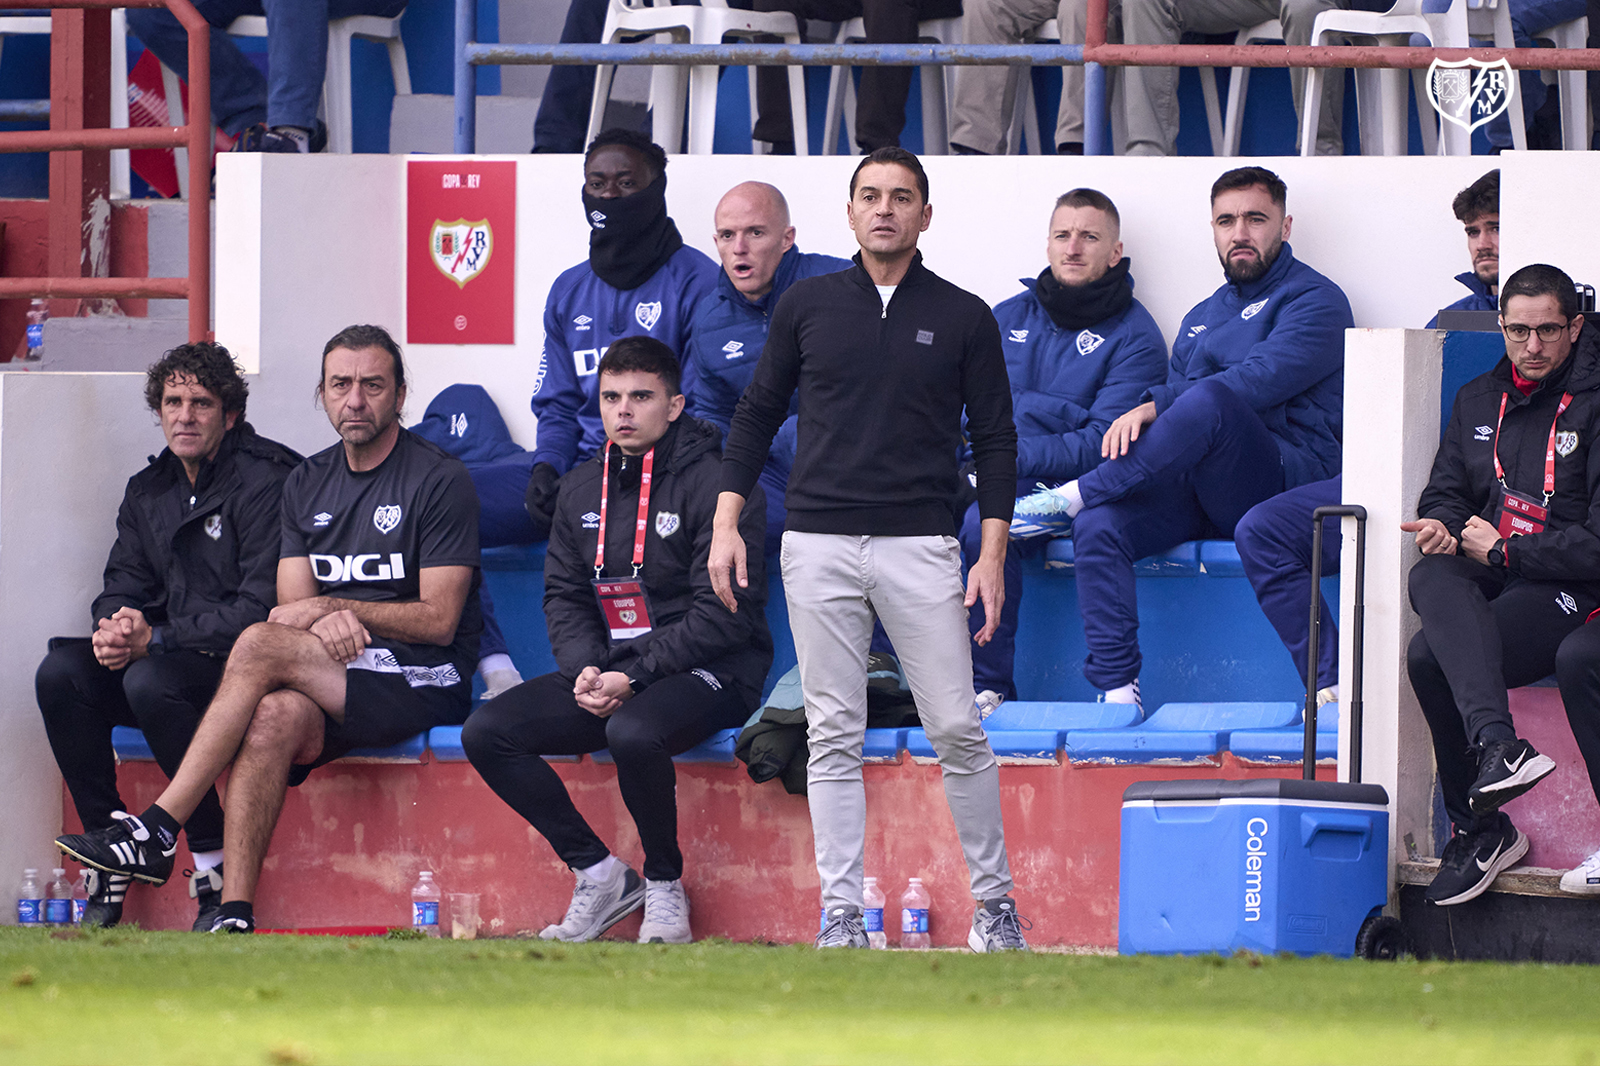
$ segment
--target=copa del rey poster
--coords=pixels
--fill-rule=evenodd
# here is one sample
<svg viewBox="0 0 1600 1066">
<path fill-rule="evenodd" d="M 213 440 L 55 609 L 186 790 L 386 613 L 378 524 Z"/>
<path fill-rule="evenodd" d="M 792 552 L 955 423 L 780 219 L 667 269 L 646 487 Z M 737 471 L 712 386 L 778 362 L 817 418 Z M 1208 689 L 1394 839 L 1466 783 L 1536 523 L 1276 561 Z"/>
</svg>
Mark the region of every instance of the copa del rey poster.
<svg viewBox="0 0 1600 1066">
<path fill-rule="evenodd" d="M 515 182 L 516 162 L 460 161 L 412 161 L 408 163 L 407 264 L 407 337 L 409 343 L 452 344 L 514 344 Z"/>
</svg>

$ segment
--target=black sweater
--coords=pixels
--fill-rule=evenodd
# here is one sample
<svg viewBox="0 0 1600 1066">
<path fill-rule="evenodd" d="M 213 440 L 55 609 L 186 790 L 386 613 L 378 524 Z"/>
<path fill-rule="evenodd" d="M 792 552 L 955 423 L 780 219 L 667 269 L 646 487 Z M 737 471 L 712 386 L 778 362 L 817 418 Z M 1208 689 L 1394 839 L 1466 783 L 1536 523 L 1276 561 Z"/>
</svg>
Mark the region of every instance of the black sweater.
<svg viewBox="0 0 1600 1066">
<path fill-rule="evenodd" d="M 799 389 L 797 452 L 786 492 L 787 529 L 799 532 L 895 536 L 954 535 L 963 408 L 975 466 L 981 517 L 1010 520 L 1014 500 L 1017 441 L 1008 380 L 997 323 L 984 301 L 931 273 L 918 252 L 886 308 L 858 253 L 853 269 L 796 282 L 778 302 L 756 374 L 737 405 L 724 451 L 722 489 L 748 496 L 760 473 L 773 438 Z"/>
</svg>

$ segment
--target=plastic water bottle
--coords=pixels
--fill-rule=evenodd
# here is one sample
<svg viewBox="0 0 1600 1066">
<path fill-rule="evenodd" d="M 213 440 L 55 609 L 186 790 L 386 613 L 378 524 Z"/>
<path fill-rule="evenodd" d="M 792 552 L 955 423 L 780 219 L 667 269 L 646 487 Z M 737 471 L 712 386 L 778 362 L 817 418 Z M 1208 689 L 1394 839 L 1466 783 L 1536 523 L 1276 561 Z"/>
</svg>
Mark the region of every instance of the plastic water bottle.
<svg viewBox="0 0 1600 1066">
<path fill-rule="evenodd" d="M 440 937 L 439 917 L 441 894 L 431 871 L 423 870 L 412 890 L 412 918 L 413 928 L 431 937 Z"/>
<path fill-rule="evenodd" d="M 27 868 L 23 873 L 17 904 L 18 916 L 18 924 L 26 926 L 38 926 L 43 924 L 43 904 L 41 888 L 37 869 Z"/>
<path fill-rule="evenodd" d="M 49 318 L 49 303 L 44 297 L 34 297 L 31 302 L 30 307 L 26 315 L 26 336 L 27 358 L 31 360 L 41 359 L 43 352 L 43 334 L 44 324 Z"/>
<path fill-rule="evenodd" d="M 875 949 L 885 949 L 887 945 L 887 938 L 883 923 L 885 904 L 885 896 L 875 877 L 865 877 L 864 882 L 863 900 L 864 906 L 864 922 L 870 948 Z"/>
<path fill-rule="evenodd" d="M 920 878 L 912 877 L 902 899 L 900 947 L 904 949 L 925 950 L 931 947 L 931 940 L 929 920 L 930 897 Z"/>
<path fill-rule="evenodd" d="M 48 886 L 44 904 L 44 919 L 47 924 L 61 926 L 70 925 L 72 920 L 72 888 L 66 877 L 65 868 L 52 868 L 52 880 Z"/>
<path fill-rule="evenodd" d="M 83 870 L 73 885 L 71 895 L 72 924 L 81 925 L 85 913 L 88 900 L 87 870 Z"/>
</svg>

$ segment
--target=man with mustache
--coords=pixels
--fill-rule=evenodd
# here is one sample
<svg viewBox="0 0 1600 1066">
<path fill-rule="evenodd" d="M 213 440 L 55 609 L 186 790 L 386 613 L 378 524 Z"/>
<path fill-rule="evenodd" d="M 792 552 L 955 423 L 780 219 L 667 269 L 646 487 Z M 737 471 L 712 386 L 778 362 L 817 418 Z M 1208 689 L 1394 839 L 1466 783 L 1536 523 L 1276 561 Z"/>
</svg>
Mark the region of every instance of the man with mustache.
<svg viewBox="0 0 1600 1066">
<path fill-rule="evenodd" d="M 1141 704 L 1138 682 L 1140 659 L 1133 562 L 1191 539 L 1230 536 L 1247 510 L 1279 492 L 1333 476 L 1340 468 L 1344 333 L 1353 323 L 1348 301 L 1336 284 L 1296 259 L 1288 242 L 1293 220 L 1286 212 L 1286 187 L 1276 174 L 1257 166 L 1225 172 L 1211 188 L 1212 232 L 1227 283 L 1185 316 L 1173 345 L 1167 381 L 1146 391 L 1143 402 L 1115 420 L 1101 442 L 1105 463 L 1050 492 L 1062 498 L 1053 527 L 1071 531 L 1075 542 L 1076 578 L 1088 649 L 1084 675 L 1112 702 Z M 1044 514 L 1046 502 L 1030 498 L 1017 504 L 1018 512 Z"/>
<path fill-rule="evenodd" d="M 1464 228 L 1471 267 L 1469 271 L 1456 275 L 1456 279 L 1469 289 L 1469 295 L 1447 306 L 1444 310 L 1498 311 L 1498 298 L 1499 187 L 1500 175 L 1498 168 L 1488 172 L 1457 194 L 1452 203 L 1453 212 Z M 1438 315 L 1428 321 L 1426 328 L 1436 328 Z"/>
</svg>

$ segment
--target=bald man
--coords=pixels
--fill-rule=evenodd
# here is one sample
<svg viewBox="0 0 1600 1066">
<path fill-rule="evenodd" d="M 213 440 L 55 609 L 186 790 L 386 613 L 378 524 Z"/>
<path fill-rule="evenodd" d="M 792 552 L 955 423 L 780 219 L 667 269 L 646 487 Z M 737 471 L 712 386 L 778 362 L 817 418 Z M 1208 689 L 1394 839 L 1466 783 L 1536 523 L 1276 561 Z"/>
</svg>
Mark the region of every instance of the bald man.
<svg viewBox="0 0 1600 1066">
<path fill-rule="evenodd" d="M 849 269 L 850 261 L 831 256 L 799 252 L 786 200 L 778 188 L 762 182 L 746 182 L 732 188 L 721 199 L 714 213 L 714 237 L 723 268 L 713 293 L 701 301 L 692 322 L 683 363 L 683 387 L 695 415 L 718 425 L 726 436 L 736 404 L 751 379 L 766 340 L 771 311 L 784 292 L 797 280 Z M 789 415 L 775 439 L 760 478 L 767 499 L 767 545 L 775 550 L 785 522 L 784 492 L 794 453 L 796 409 L 792 403 Z"/>
</svg>

